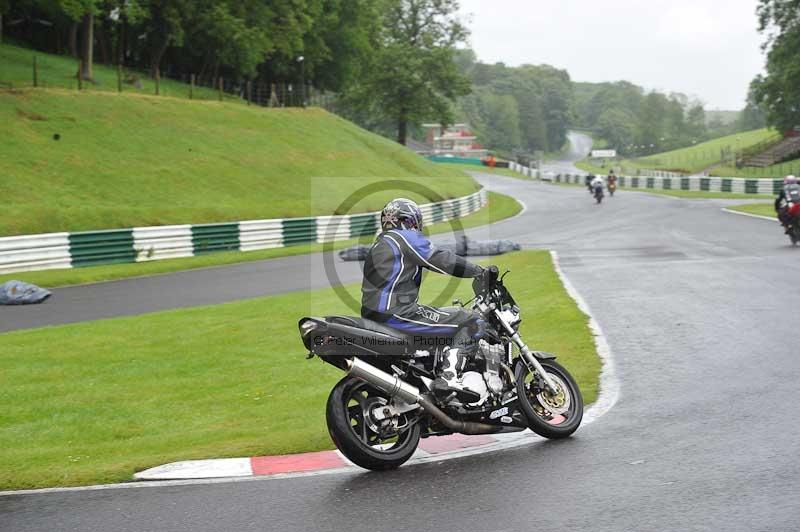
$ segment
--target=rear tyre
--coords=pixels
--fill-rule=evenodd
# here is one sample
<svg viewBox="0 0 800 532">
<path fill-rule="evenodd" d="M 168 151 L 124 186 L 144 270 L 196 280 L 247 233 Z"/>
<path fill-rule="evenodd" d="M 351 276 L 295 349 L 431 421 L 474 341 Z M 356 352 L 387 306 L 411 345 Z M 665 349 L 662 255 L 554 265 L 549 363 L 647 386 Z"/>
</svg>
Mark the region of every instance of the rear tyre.
<svg viewBox="0 0 800 532">
<path fill-rule="evenodd" d="M 531 430 L 544 437 L 552 439 L 558 439 L 570 436 L 579 426 L 582 420 L 583 410 L 583 399 L 579 389 L 573 378 L 565 368 L 553 360 L 540 360 L 540 364 L 556 384 L 559 389 L 559 393 L 554 395 L 546 391 L 540 378 L 531 372 L 521 360 L 516 364 L 515 373 L 519 403 Z"/>
<path fill-rule="evenodd" d="M 345 377 L 337 383 L 329 395 L 326 411 L 327 426 L 334 444 L 350 461 L 363 468 L 377 471 L 395 469 L 407 461 L 416 450 L 420 437 L 420 429 L 413 412 L 399 417 L 398 427 L 384 426 L 372 417 L 373 410 L 389 403 L 388 395 L 362 380 L 352 377 Z"/>
</svg>

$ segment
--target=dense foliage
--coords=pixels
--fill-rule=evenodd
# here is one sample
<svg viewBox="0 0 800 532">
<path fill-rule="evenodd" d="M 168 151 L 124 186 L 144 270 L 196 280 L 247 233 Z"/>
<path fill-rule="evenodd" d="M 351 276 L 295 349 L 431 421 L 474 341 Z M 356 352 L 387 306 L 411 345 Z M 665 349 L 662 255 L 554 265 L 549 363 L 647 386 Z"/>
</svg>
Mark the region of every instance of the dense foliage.
<svg viewBox="0 0 800 532">
<path fill-rule="evenodd" d="M 477 62 L 474 53 L 468 50 L 459 52 L 458 65 L 472 80 L 473 92 L 459 101 L 459 116 L 471 124 L 484 144 L 498 150 L 510 153 L 516 151 L 526 152 L 559 150 L 565 143 L 567 130 L 572 120 L 572 107 L 573 103 L 572 84 L 567 72 L 545 65 L 525 65 L 513 68 L 500 63 L 492 65 Z"/>
<path fill-rule="evenodd" d="M 358 118 L 380 123 L 388 121 L 395 124 L 398 142 L 406 144 L 410 124 L 418 124 L 426 120 L 448 123 L 453 120 L 452 101 L 470 91 L 469 80 L 459 72 L 454 61 L 455 46 L 465 40 L 467 31 L 457 18 L 458 0 L 397 0 L 384 3 L 378 16 L 377 27 L 372 39 L 372 53 L 365 55 L 359 65 L 357 81 L 347 89 L 342 102 L 346 111 Z"/>
<path fill-rule="evenodd" d="M 12 39 L 44 51 L 68 54 L 82 59 L 84 79 L 92 80 L 92 63 L 119 64 L 174 78 L 194 74 L 205 80 L 224 79 L 237 85 L 248 79 L 264 83 L 309 83 L 322 90 L 338 93 L 336 111 L 370 129 L 404 142 L 424 122 L 468 121 L 483 144 L 503 154 L 559 151 L 564 146 L 568 128 L 585 128 L 602 137 L 623 155 L 638 156 L 688 146 L 715 137 L 764 126 L 765 114 L 772 123 L 785 129 L 800 122 L 800 30 L 797 25 L 799 0 L 760 0 L 761 29 L 774 26 L 779 32 L 772 37 L 767 77 L 754 80 L 746 108 L 736 120 L 722 120 L 722 115 L 706 116 L 702 103 L 677 93 L 648 92 L 630 82 L 575 83 L 566 71 L 546 65 L 481 64 L 471 50 L 462 48 L 468 33 L 458 18 L 459 0 L 0 0 L 0 26 Z"/>
<path fill-rule="evenodd" d="M 200 77 L 214 78 L 221 76 L 234 80 L 255 79 L 299 82 L 302 76 L 320 88 L 339 90 L 349 81 L 355 64 L 359 63 L 370 47 L 368 37 L 375 24 L 374 15 L 382 1 L 377 0 L 1 0 L 6 12 L 6 34 L 44 51 L 69 54 L 82 58 L 86 66 L 84 77 L 91 80 L 91 65 L 94 61 L 140 68 L 169 75 L 193 73 Z"/>
<path fill-rule="evenodd" d="M 764 47 L 767 52 L 766 74 L 756 77 L 752 84 L 751 99 L 765 107 L 767 123 L 784 132 L 800 125 L 800 0 L 760 0 L 758 8 L 759 24 L 759 31 L 768 35 Z"/>
</svg>

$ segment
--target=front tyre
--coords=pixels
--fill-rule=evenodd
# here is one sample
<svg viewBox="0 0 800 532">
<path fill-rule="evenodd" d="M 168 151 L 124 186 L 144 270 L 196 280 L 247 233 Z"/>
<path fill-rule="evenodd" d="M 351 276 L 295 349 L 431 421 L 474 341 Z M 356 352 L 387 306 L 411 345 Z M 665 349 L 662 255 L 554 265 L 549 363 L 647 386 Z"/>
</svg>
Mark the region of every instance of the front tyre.
<svg viewBox="0 0 800 532">
<path fill-rule="evenodd" d="M 339 381 L 332 390 L 328 399 L 326 411 L 327 426 L 334 444 L 350 461 L 363 468 L 377 471 L 395 469 L 408 460 L 416 450 L 420 437 L 420 428 L 411 412 L 389 422 L 378 422 L 372 415 L 375 409 L 385 406 L 390 401 L 386 394 L 362 380 L 348 376 Z"/>
<path fill-rule="evenodd" d="M 516 366 L 515 375 L 520 406 L 532 431 L 546 438 L 557 439 L 568 437 L 580 426 L 583 413 L 583 399 L 579 389 L 573 378 L 565 368 L 553 360 L 540 360 L 539 362 L 558 387 L 558 393 L 554 395 L 547 389 L 539 376 L 531 372 L 521 359 Z"/>
</svg>

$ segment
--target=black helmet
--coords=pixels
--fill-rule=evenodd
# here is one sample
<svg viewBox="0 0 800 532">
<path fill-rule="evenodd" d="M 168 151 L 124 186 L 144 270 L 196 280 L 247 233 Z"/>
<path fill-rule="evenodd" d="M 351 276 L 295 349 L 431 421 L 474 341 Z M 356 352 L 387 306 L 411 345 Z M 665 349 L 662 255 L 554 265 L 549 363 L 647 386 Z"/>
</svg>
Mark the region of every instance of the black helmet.
<svg viewBox="0 0 800 532">
<path fill-rule="evenodd" d="M 412 200 L 405 198 L 396 198 L 386 204 L 381 213 L 381 225 L 383 229 L 413 229 L 421 232 L 423 228 L 423 215 L 418 205 Z"/>
</svg>

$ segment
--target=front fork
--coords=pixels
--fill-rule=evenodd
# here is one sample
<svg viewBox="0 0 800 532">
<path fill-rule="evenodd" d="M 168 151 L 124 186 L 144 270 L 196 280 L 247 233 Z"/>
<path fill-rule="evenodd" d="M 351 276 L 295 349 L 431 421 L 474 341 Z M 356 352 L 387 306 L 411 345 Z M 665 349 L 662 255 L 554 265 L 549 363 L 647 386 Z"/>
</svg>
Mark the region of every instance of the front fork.
<svg viewBox="0 0 800 532">
<path fill-rule="evenodd" d="M 545 370 L 533 353 L 520 337 L 519 333 L 515 331 L 511 325 L 506 321 L 500 312 L 493 303 L 489 307 L 484 303 L 479 303 L 479 309 L 483 312 L 493 312 L 511 339 L 518 347 L 522 355 L 522 359 L 530 371 L 535 371 L 541 376 L 551 394 L 556 395 L 559 393 L 558 387 Z"/>
</svg>

